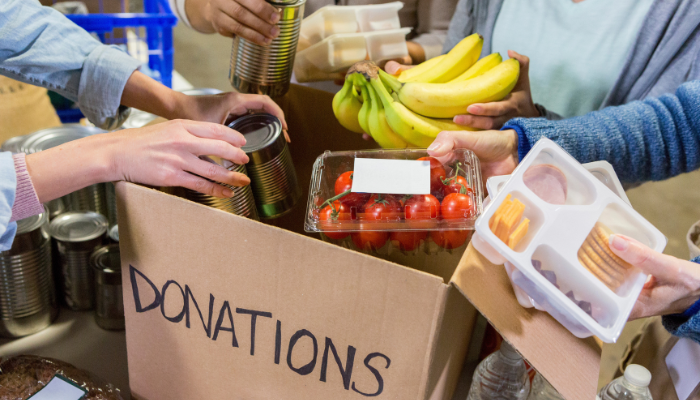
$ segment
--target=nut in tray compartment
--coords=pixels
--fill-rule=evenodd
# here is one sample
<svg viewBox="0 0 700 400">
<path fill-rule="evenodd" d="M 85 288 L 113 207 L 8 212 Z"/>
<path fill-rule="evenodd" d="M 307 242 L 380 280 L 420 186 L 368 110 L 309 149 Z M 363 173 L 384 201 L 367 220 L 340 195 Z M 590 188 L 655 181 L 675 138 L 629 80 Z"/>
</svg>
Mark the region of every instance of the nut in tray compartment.
<svg viewBox="0 0 700 400">
<path fill-rule="evenodd" d="M 611 251 L 608 244 L 610 235 L 614 233 L 627 235 L 658 251 L 663 251 L 666 241 L 662 234 L 631 208 L 610 165 L 604 162 L 584 167 L 549 139 L 541 139 L 510 177 L 490 184 L 493 199 L 476 225 L 479 240 L 475 240 L 475 247 L 492 259 L 497 259 L 493 252 L 511 263 L 520 273 L 510 276 L 514 283 L 518 280 L 526 285 L 522 289 L 538 304 L 579 337 L 595 335 L 607 342 L 616 341 L 646 280 L 644 273 L 624 262 Z"/>
<path fill-rule="evenodd" d="M 314 166 L 308 204 L 305 228 L 306 232 L 320 232 L 323 239 L 344 247 L 382 256 L 400 253 L 407 256 L 433 255 L 446 250 L 450 252 L 464 249 L 471 236 L 476 218 L 481 213 L 483 192 L 478 159 L 468 150 L 458 150 L 451 159 L 438 160 L 428 156 L 425 150 L 407 149 L 403 150 L 373 150 L 353 152 L 326 152 L 318 158 Z"/>
</svg>

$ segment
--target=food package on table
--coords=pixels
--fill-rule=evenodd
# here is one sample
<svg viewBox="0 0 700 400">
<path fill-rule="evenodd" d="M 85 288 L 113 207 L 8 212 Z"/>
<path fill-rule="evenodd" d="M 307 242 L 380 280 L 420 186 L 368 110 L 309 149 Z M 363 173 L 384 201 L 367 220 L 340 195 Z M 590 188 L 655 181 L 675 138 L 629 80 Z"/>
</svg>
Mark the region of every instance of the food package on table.
<svg viewBox="0 0 700 400">
<path fill-rule="evenodd" d="M 398 12 L 403 6 L 402 2 L 398 1 L 390 3 L 370 5 L 348 6 L 337 6 L 331 5 L 323 7 L 304 19 L 301 26 L 298 50 L 301 51 L 333 35 L 353 33 L 401 29 Z"/>
<path fill-rule="evenodd" d="M 598 163 L 584 167 L 564 150 L 549 139 L 540 139 L 511 175 L 488 183 L 491 195 L 484 212 L 477 221 L 473 241 L 473 246 L 494 264 L 505 264 L 512 282 L 526 293 L 528 299 L 516 289 L 516 294 L 520 303 L 527 306 L 528 301 L 549 313 L 577 337 L 597 336 L 605 342 L 614 342 L 621 332 L 648 276 L 615 255 L 609 247 L 609 236 L 615 233 L 627 235 L 657 251 L 662 252 L 667 242 L 664 235 L 631 207 L 613 170 L 607 163 Z"/>
<path fill-rule="evenodd" d="M 320 232 L 323 240 L 380 257 L 399 252 L 409 256 L 421 256 L 464 249 L 473 232 L 475 220 L 481 214 L 483 192 L 479 161 L 471 151 L 461 149 L 442 159 L 430 158 L 425 150 L 404 149 L 400 150 L 372 150 L 348 152 L 327 152 L 318 157 L 314 165 L 307 207 L 305 230 L 309 232 Z"/>
<path fill-rule="evenodd" d="M 398 59 L 408 56 L 408 50 L 405 36 L 411 32 L 410 28 L 354 33 L 335 34 L 298 52 L 295 58 L 294 73 L 297 81 L 302 82 L 320 81 L 334 79 L 343 79 L 345 70 L 357 62 L 364 60 L 371 60 L 377 62 L 394 59 Z"/>
<path fill-rule="evenodd" d="M 55 377 L 59 376 L 64 380 L 87 391 L 82 400 L 123 400 L 119 390 L 112 385 L 102 382 L 91 374 L 62 361 L 31 355 L 19 355 L 0 359 L 0 400 L 26 400 L 41 390 Z"/>
</svg>

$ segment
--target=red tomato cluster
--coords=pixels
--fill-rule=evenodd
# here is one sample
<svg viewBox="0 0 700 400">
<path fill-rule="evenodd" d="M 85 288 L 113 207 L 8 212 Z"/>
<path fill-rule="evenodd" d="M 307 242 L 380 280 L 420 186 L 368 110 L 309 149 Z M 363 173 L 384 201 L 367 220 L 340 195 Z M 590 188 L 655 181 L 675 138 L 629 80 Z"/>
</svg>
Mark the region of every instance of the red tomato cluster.
<svg viewBox="0 0 700 400">
<path fill-rule="evenodd" d="M 422 231 L 429 222 L 439 219 L 458 219 L 469 218 L 474 215 L 474 206 L 466 179 L 459 175 L 459 164 L 453 177 L 447 178 L 445 169 L 439 161 L 431 157 L 425 157 L 418 160 L 429 160 L 431 167 L 431 195 L 418 195 L 398 197 L 394 195 L 358 193 L 351 192 L 353 171 L 348 171 L 338 176 L 334 187 L 336 196 L 326 201 L 319 214 L 324 234 L 331 239 L 343 239 L 349 236 L 357 248 L 365 250 L 375 250 L 383 247 L 387 240 L 395 241 L 403 251 L 414 251 L 429 235 L 435 243 L 446 249 L 453 249 L 461 246 L 467 241 L 471 232 L 467 230 Z M 372 224 L 381 221 L 403 220 L 416 231 L 397 231 L 391 232 L 374 230 Z M 360 229 L 356 232 L 342 232 L 342 223 L 336 232 L 330 227 L 338 221 L 360 221 Z"/>
</svg>

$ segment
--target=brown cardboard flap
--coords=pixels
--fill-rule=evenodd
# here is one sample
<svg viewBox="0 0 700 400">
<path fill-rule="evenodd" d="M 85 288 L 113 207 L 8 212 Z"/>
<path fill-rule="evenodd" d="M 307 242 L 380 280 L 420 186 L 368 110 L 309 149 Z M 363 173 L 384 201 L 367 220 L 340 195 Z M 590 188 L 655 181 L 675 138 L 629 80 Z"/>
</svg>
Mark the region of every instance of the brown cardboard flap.
<svg viewBox="0 0 700 400">
<path fill-rule="evenodd" d="M 401 399 L 423 399 L 427 384 L 427 368 L 445 304 L 456 301 L 440 278 L 197 204 L 133 184 L 121 182 L 117 186 L 130 380 L 133 393 L 140 399 L 354 399 L 363 398 L 352 387 L 369 395 L 378 390 L 381 375 L 384 393 L 380 398 Z M 330 339 L 344 367 L 351 345 L 355 352 L 353 371 L 345 384 L 332 350 L 323 354 Z M 234 347 L 227 309 L 231 312 L 238 347 Z M 210 300 L 213 304 L 211 328 L 206 332 Z M 251 332 L 251 314 L 258 311 L 254 336 Z M 142 312 L 136 312 L 135 283 Z M 189 294 L 194 297 L 204 318 L 203 323 Z M 318 344 L 315 359 L 312 336 Z"/>
<path fill-rule="evenodd" d="M 453 277 L 452 281 L 478 310 L 489 320 L 496 330 L 522 354 L 565 398 L 570 400 L 581 399 L 589 400 L 595 398 L 599 371 L 601 350 L 593 338 L 578 339 L 545 312 L 523 308 L 517 301 L 504 267 L 492 264 L 473 248 L 470 243 Z"/>
</svg>

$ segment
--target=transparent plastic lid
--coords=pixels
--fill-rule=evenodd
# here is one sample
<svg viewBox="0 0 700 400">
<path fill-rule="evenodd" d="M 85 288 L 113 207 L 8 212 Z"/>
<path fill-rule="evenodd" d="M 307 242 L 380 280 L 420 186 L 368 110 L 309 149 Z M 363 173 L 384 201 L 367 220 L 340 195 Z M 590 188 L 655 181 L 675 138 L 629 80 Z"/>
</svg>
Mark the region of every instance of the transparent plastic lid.
<svg viewBox="0 0 700 400">
<path fill-rule="evenodd" d="M 473 230 L 475 221 L 482 211 L 483 191 L 479 160 L 469 150 L 458 150 L 446 158 L 436 159 L 428 156 L 426 150 L 414 149 L 374 150 L 339 152 L 326 152 L 317 158 L 313 169 L 306 214 L 305 231 L 310 232 L 339 233 L 343 232 Z"/>
</svg>

